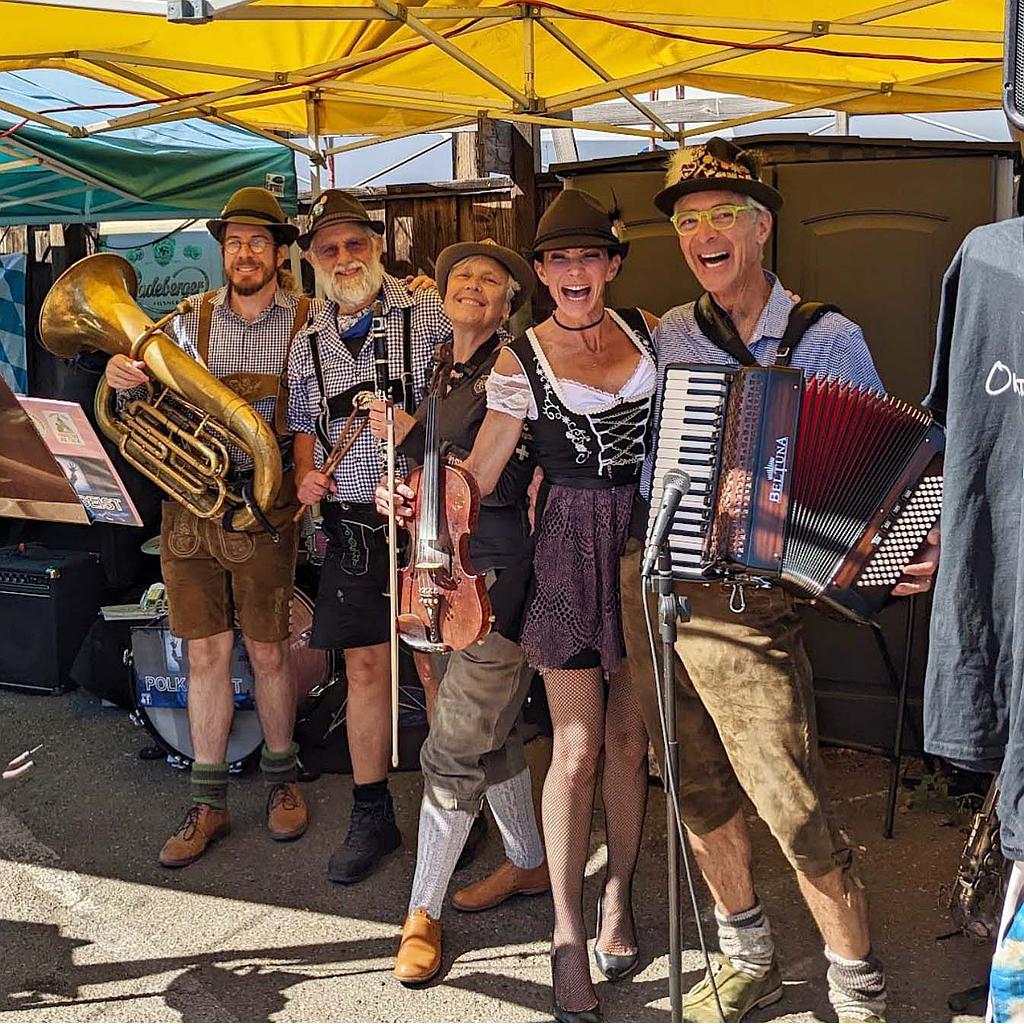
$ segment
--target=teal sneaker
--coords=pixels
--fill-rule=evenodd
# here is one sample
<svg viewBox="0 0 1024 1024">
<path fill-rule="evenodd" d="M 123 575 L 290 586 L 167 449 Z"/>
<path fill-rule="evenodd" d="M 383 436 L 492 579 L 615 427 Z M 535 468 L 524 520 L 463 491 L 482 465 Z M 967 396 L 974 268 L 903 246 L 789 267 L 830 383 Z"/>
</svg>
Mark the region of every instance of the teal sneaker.
<svg viewBox="0 0 1024 1024">
<path fill-rule="evenodd" d="M 725 1022 L 740 1022 L 752 1010 L 770 1005 L 780 1000 L 783 994 L 781 975 L 774 959 L 767 974 L 760 979 L 738 969 L 725 957 L 717 957 L 712 962 L 712 971 Z M 711 980 L 706 972 L 704 976 L 684 997 L 683 1020 L 689 1022 L 719 1021 L 719 1013 Z"/>
</svg>

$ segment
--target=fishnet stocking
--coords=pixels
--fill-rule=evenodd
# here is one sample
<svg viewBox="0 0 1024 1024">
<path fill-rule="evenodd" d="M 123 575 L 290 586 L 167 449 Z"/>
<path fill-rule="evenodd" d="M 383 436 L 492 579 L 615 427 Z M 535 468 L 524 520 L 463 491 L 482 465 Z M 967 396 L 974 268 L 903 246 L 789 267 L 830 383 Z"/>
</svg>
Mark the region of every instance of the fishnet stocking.
<svg viewBox="0 0 1024 1024">
<path fill-rule="evenodd" d="M 552 962 L 554 998 L 557 1005 L 572 1012 L 592 1009 L 598 1001 L 590 977 L 582 903 L 583 878 L 588 854 L 597 762 L 603 740 L 604 695 L 602 671 L 597 669 L 544 671 L 544 680 L 553 727 L 552 757 L 542 792 L 542 816 L 554 911 Z"/>
<path fill-rule="evenodd" d="M 647 754 L 648 737 L 627 669 L 623 668 L 609 677 L 608 699 L 604 727 L 605 762 L 602 783 L 608 858 L 602 905 L 603 910 L 601 932 L 596 939 L 596 946 L 605 953 L 631 954 L 637 947 L 631 902 L 631 887 L 641 842 L 648 788 Z"/>
</svg>

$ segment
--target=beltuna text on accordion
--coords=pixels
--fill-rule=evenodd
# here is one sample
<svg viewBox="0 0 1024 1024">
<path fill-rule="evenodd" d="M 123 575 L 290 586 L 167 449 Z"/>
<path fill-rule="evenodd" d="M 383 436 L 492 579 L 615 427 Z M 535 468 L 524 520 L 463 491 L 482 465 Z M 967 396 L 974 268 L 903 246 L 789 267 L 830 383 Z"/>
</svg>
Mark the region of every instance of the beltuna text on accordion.
<svg viewBox="0 0 1024 1024">
<path fill-rule="evenodd" d="M 868 621 L 886 601 L 903 568 L 922 547 L 941 510 L 943 431 L 925 412 L 895 398 L 822 377 L 805 378 L 800 370 L 780 367 L 729 367 L 674 363 L 666 369 L 651 494 L 651 523 L 660 505 L 665 472 L 678 467 L 690 475 L 692 485 L 675 515 L 668 542 L 674 578 L 682 580 L 780 581 L 798 595 L 826 605 L 857 621 Z"/>
</svg>

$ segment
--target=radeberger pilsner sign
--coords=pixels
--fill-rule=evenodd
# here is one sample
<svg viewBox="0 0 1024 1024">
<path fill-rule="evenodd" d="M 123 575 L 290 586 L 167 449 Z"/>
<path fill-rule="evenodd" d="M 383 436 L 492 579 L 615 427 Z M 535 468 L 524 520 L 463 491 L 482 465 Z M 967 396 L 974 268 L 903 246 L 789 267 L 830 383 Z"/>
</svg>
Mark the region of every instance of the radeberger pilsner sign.
<svg viewBox="0 0 1024 1024">
<path fill-rule="evenodd" d="M 220 287 L 223 282 L 221 254 L 217 241 L 204 230 L 186 230 L 167 236 L 167 231 L 100 234 L 100 249 L 116 251 L 130 262 L 138 277 L 137 303 L 154 320 L 173 310 L 178 303 L 189 296 Z"/>
</svg>

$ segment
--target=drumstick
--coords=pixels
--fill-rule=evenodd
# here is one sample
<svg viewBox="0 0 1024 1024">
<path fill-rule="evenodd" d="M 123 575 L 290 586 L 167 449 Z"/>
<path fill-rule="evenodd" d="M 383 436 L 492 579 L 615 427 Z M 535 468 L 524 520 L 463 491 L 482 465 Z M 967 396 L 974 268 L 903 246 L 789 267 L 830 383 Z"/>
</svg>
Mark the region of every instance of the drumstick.
<svg viewBox="0 0 1024 1024">
<path fill-rule="evenodd" d="M 386 405 L 387 455 L 387 480 L 389 499 L 388 530 L 389 570 L 390 647 L 391 663 L 392 752 L 392 764 L 396 769 L 399 765 L 399 699 L 398 594 L 397 539 L 396 516 L 394 503 L 395 495 L 395 442 L 393 402 L 388 401 Z"/>
<path fill-rule="evenodd" d="M 3 780 L 10 780 L 18 777 L 29 771 L 34 765 L 31 756 L 42 748 L 42 743 L 30 749 L 25 751 L 10 761 L 7 767 L 2 773 Z"/>
<path fill-rule="evenodd" d="M 368 421 L 364 419 L 353 427 L 353 422 L 360 408 L 356 405 L 346 420 L 339 435 L 320 470 L 321 474 L 329 478 L 333 476 L 334 471 L 347 454 L 351 447 L 360 436 Z M 298 523 L 311 505 L 303 503 L 293 517 L 293 523 Z"/>
</svg>

